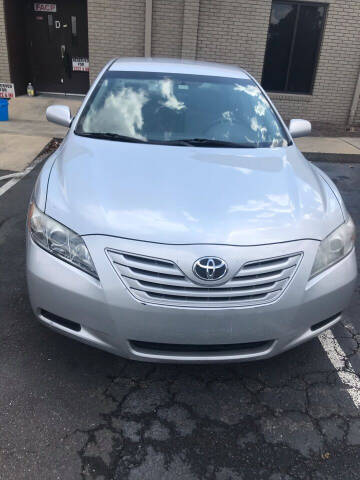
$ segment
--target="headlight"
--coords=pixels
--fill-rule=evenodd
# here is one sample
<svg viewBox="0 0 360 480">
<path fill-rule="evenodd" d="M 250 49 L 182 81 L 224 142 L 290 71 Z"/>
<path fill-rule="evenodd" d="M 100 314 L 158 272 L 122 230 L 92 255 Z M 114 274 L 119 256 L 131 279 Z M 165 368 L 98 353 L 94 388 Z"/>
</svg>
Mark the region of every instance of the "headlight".
<svg viewBox="0 0 360 480">
<path fill-rule="evenodd" d="M 355 227 L 350 215 L 347 221 L 339 227 L 321 242 L 318 249 L 310 277 L 311 278 L 333 265 L 346 256 L 351 251 L 354 246 L 355 240 Z"/>
<path fill-rule="evenodd" d="M 28 219 L 29 223 L 29 227 L 33 241 L 51 254 L 69 263 L 98 279 L 97 273 L 89 252 L 82 238 L 77 234 L 43 213 L 37 207 L 33 201 L 30 206 Z"/>
</svg>

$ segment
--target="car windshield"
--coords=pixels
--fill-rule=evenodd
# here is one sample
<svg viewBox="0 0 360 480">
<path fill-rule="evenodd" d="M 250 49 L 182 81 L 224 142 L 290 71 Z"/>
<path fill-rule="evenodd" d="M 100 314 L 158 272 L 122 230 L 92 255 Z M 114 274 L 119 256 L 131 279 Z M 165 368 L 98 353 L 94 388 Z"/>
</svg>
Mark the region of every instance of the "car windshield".
<svg viewBox="0 0 360 480">
<path fill-rule="evenodd" d="M 112 140 L 144 142 L 148 143 L 205 146 L 210 145 L 248 148 L 265 147 L 282 147 L 288 145 L 288 139 L 283 127 L 266 98 L 254 82 L 249 79 L 219 77 L 198 75 L 137 72 L 107 72 L 97 86 L 82 113 L 75 131 L 76 134 Z"/>
</svg>

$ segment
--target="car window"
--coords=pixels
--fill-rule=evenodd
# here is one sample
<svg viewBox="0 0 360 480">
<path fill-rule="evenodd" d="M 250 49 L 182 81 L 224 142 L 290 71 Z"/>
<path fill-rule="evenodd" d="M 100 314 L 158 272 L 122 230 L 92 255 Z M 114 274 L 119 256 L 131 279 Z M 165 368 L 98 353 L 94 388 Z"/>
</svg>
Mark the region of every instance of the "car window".
<svg viewBox="0 0 360 480">
<path fill-rule="evenodd" d="M 100 82 L 88 102 L 80 118 L 75 132 L 80 134 L 103 133 L 120 135 L 154 143 L 160 143 L 188 139 L 207 139 L 237 143 L 254 147 L 282 147 L 289 143 L 283 128 L 268 101 L 254 82 L 249 79 L 215 77 L 195 75 L 137 72 L 108 72 Z"/>
</svg>

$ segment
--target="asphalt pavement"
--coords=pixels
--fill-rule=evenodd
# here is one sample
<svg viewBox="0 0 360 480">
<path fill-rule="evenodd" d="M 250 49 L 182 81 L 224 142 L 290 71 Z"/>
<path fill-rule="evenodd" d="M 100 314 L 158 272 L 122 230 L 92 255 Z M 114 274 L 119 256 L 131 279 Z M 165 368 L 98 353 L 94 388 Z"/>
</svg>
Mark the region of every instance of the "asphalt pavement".
<svg viewBox="0 0 360 480">
<path fill-rule="evenodd" d="M 345 480 L 360 479 L 360 404 L 357 400 L 360 368 L 360 311 L 359 288 L 342 320 L 325 339 L 312 341 L 271 360 L 244 364 L 195 366 L 146 364 L 126 360 L 81 344 L 53 332 L 38 323 L 31 312 L 26 291 L 24 230 L 27 204 L 39 169 L 39 165 L 0 197 L 0 431 L 0 480 L 75 480 L 79 479 L 124 480 L 253 480 L 334 479 Z M 360 164 L 322 163 L 318 165 L 331 176 L 339 187 L 355 222 L 360 226 Z"/>
</svg>

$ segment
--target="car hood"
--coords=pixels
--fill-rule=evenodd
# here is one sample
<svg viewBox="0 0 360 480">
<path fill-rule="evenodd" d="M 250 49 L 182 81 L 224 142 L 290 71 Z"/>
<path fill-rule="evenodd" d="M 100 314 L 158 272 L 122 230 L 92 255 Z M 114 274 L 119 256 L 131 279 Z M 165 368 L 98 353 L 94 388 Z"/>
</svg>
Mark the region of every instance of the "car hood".
<svg viewBox="0 0 360 480">
<path fill-rule="evenodd" d="M 335 195 L 327 183 L 304 158 L 295 146 L 271 149 L 237 149 L 169 146 L 136 144 L 85 138 L 70 133 L 59 150 L 49 178 L 45 213 L 82 235 L 100 234 L 161 243 L 198 243 L 252 245 L 307 239 L 322 239 L 343 222 L 343 215 Z"/>
</svg>

